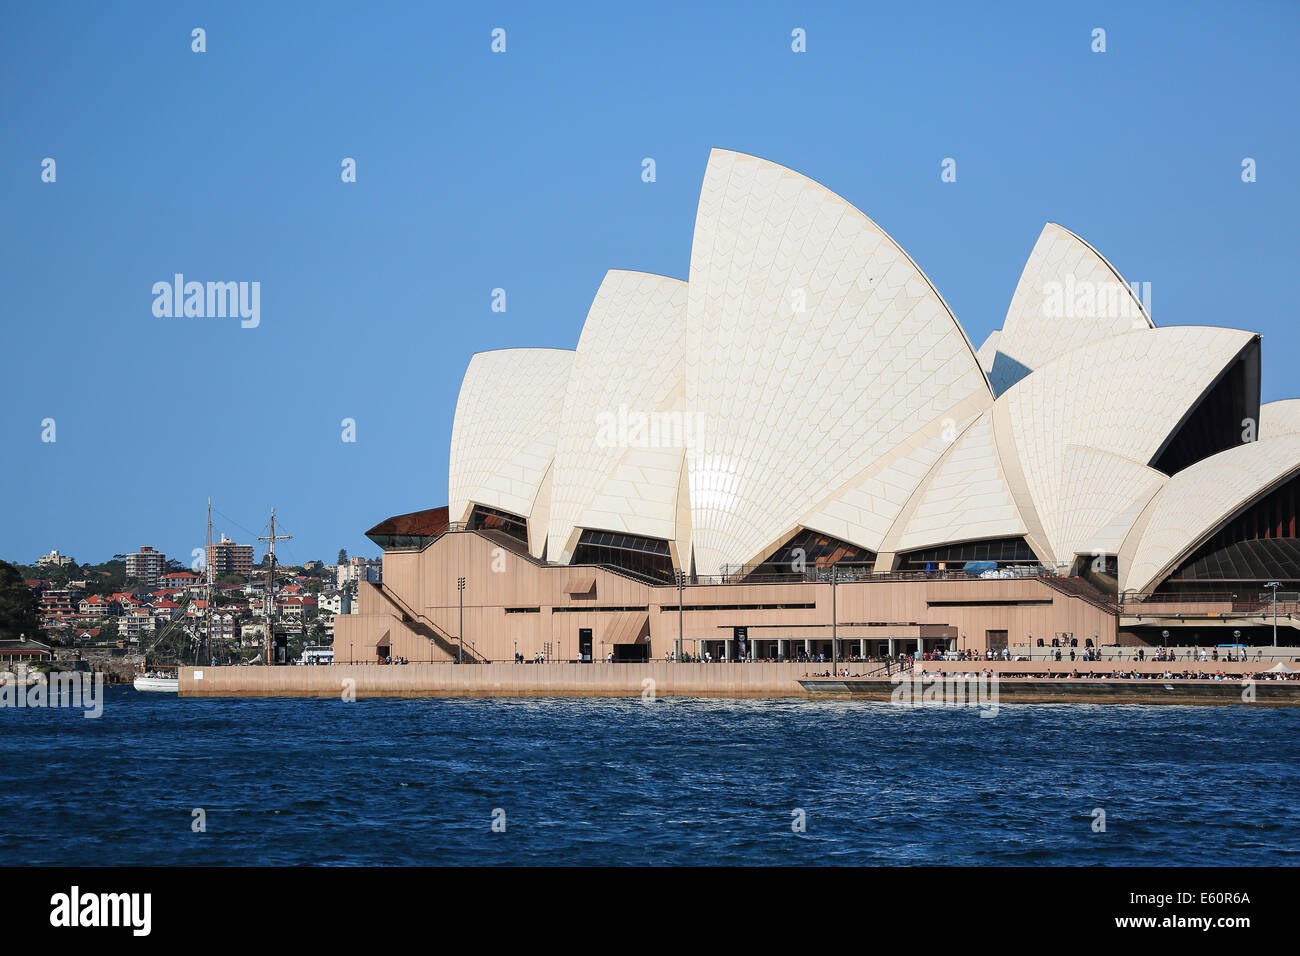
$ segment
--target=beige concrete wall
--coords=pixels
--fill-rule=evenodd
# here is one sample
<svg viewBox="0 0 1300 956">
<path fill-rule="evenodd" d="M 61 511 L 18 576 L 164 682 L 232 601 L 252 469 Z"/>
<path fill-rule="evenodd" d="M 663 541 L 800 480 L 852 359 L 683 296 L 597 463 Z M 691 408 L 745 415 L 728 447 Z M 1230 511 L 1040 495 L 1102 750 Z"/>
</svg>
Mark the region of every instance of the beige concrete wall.
<svg viewBox="0 0 1300 956">
<path fill-rule="evenodd" d="M 644 695 L 710 697 L 807 697 L 797 680 L 810 670 L 803 664 L 529 664 L 497 663 L 493 664 L 448 664 L 296 666 L 278 667 L 181 667 L 179 695 L 219 697 L 341 697 L 351 680 L 357 697 L 530 696 L 639 697 Z"/>
<path fill-rule="evenodd" d="M 576 659 L 579 628 L 592 628 L 594 653 L 599 659 L 609 648 L 601 645 L 619 613 L 598 608 L 644 608 L 649 620 L 650 657 L 662 660 L 674 647 L 678 636 L 677 591 L 673 586 L 653 587 L 606 569 L 539 566 L 473 532 L 451 532 L 420 552 L 384 554 L 382 590 L 363 585 L 359 593 L 360 613 L 336 619 L 336 661 L 373 659 L 374 641 L 388 627 L 392 654 L 418 662 L 454 660 L 456 638 L 460 630 L 457 579 L 464 576 L 464 628 L 467 659 L 511 661 L 516 649 L 530 658 L 551 644 L 550 660 Z M 984 650 L 988 630 L 1007 631 L 1011 646 L 1029 645 L 1034 638 L 1065 634 L 1084 640 L 1096 634 L 1103 645 L 1116 641 L 1115 616 L 1033 580 L 970 579 L 843 583 L 836 588 L 836 617 L 840 639 L 914 638 L 918 635 L 953 634 L 960 648 Z M 829 583 L 784 584 L 691 586 L 684 590 L 684 604 L 709 607 L 684 613 L 685 651 L 695 653 L 701 640 L 731 640 L 734 626 L 748 627 L 750 640 L 830 640 L 833 598 Z M 403 613 L 381 594 L 391 595 L 441 637 L 437 642 L 402 621 Z M 587 595 L 568 594 L 570 581 L 595 575 L 595 589 Z M 734 609 L 724 605 L 811 604 L 808 608 Z M 1032 601 L 1046 603 L 1015 606 L 987 602 Z M 507 613 L 507 608 L 540 608 L 536 613 Z M 968 606 L 932 606 L 941 602 L 968 602 Z"/>
<path fill-rule="evenodd" d="M 798 679 L 817 675 L 818 667 L 800 664 L 526 664 L 498 663 L 494 664 L 464 664 L 358 665 L 263 667 L 180 667 L 180 696 L 185 697 L 299 697 L 342 698 L 347 691 L 358 697 L 635 697 L 808 698 Z M 954 662 L 922 662 L 921 671 L 965 672 L 967 668 L 1005 673 L 1111 673 L 1114 665 L 980 662 L 962 666 Z M 1208 672 L 1253 673 L 1261 669 L 1248 664 L 1222 664 Z M 1164 673 L 1161 665 L 1147 661 L 1122 668 L 1150 674 Z M 867 666 L 848 665 L 851 677 L 867 671 Z"/>
</svg>

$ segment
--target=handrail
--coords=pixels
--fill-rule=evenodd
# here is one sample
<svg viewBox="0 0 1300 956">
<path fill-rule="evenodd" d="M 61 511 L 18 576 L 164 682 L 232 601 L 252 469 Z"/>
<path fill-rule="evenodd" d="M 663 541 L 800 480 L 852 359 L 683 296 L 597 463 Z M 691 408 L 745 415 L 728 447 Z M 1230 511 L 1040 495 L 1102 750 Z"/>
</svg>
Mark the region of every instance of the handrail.
<svg viewBox="0 0 1300 956">
<path fill-rule="evenodd" d="M 382 583 L 370 582 L 376 584 L 376 590 L 400 610 L 407 617 L 427 627 L 446 643 L 451 644 L 455 643 L 463 654 L 467 653 L 478 656 L 474 651 L 466 649 L 463 644 L 463 637 L 455 638 L 426 616 L 410 607 L 396 592 L 382 586 Z"/>
<path fill-rule="evenodd" d="M 931 570 L 920 569 L 878 572 L 873 570 L 874 562 L 840 562 L 833 564 L 817 564 L 814 560 L 802 571 L 756 573 L 761 568 L 770 566 L 765 563 L 745 565 L 723 565 L 718 575 L 685 575 L 684 587 L 728 585 L 830 583 L 833 573 L 838 583 L 866 583 L 931 580 L 982 580 L 989 569 L 968 572 L 956 567 Z M 678 582 L 660 580 L 650 575 L 640 574 L 618 566 L 599 563 L 563 564 L 542 560 L 532 555 L 525 549 L 514 554 L 540 568 L 584 568 L 599 569 L 642 584 L 675 587 Z M 1000 569 L 996 579 L 1032 580 L 1044 577 L 1063 577 L 1056 569 L 1045 565 L 1026 562 Z M 487 529 L 471 528 L 468 522 L 450 522 L 444 533 L 465 532 L 480 534 Z M 441 535 L 431 538 L 419 551 L 431 546 Z"/>
<path fill-rule="evenodd" d="M 809 567 L 802 572 L 754 574 L 739 580 L 733 572 L 716 575 L 702 575 L 688 576 L 684 586 L 705 586 L 730 585 L 831 583 L 833 578 L 839 584 L 923 581 L 1034 580 L 1063 577 L 1052 569 L 1041 566 L 1023 566 L 1023 570 L 996 577 L 984 577 L 987 571 L 967 571 L 952 568 L 932 571 L 914 570 L 879 572 L 867 570 L 861 565 L 847 565 L 842 563 L 837 565 Z"/>
<path fill-rule="evenodd" d="M 1272 608 L 1272 595 L 1262 598 L 1252 591 L 1243 589 L 1237 592 L 1220 591 L 1175 593 L 1165 592 L 1120 592 L 1118 599 L 1119 604 L 1202 603 L 1265 604 Z M 1297 603 L 1279 597 L 1278 604 Z"/>
<path fill-rule="evenodd" d="M 1084 580 L 1059 576 L 1043 576 L 1041 579 L 1046 586 L 1064 595 L 1077 598 L 1094 607 L 1113 615 L 1118 613 L 1119 609 L 1115 600 Z"/>
<path fill-rule="evenodd" d="M 580 664 L 584 666 L 612 666 L 635 667 L 649 664 L 688 667 L 700 666 L 773 664 L 792 668 L 805 667 L 832 667 L 831 661 L 735 661 L 713 660 L 671 661 L 664 658 L 654 658 L 643 661 L 594 661 L 580 662 L 571 658 L 561 659 L 550 659 L 540 662 L 527 658 L 521 661 L 482 658 L 474 661 L 467 660 L 462 663 L 475 665 L 498 664 L 521 666 L 534 666 Z M 910 657 L 888 662 L 839 661 L 840 668 L 848 667 L 852 669 L 854 664 L 874 664 L 874 669 L 851 676 L 863 677 L 910 672 L 915 664 Z M 454 659 L 430 661 L 411 661 L 388 663 L 370 659 L 347 662 L 333 661 L 348 666 L 402 666 L 414 664 L 419 665 L 456 665 L 461 663 Z"/>
<path fill-rule="evenodd" d="M 766 562 L 743 565 L 721 565 L 720 574 L 708 577 L 722 578 L 721 583 L 765 583 L 771 580 L 801 580 L 809 582 L 829 582 L 833 572 L 841 583 L 862 580 L 917 580 L 941 576 L 960 575 L 966 578 L 977 578 L 991 571 L 1003 572 L 998 577 L 1029 579 L 1044 576 L 1061 576 L 1056 569 L 1033 561 L 1017 562 L 998 568 L 967 571 L 961 566 L 969 562 L 960 561 L 944 562 L 952 566 L 934 570 L 915 569 L 878 572 L 874 570 L 875 562 L 840 561 L 836 562 L 819 562 L 812 560 L 802 570 L 774 570 L 783 565 Z M 764 574 L 763 568 L 773 569 Z"/>
</svg>

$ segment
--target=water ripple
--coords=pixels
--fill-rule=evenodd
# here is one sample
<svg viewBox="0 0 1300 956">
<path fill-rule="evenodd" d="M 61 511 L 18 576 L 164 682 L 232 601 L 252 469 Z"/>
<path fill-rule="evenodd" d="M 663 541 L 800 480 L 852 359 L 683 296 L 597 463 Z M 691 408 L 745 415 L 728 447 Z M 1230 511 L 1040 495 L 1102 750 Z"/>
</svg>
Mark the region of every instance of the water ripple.
<svg viewBox="0 0 1300 956">
<path fill-rule="evenodd" d="M 865 702 L 533 699 L 395 700 L 183 700 L 110 687 L 102 720 L 85 720 L 76 711 L 0 709 L 0 814 L 36 822 L 0 848 L 0 864 L 330 865 L 401 864 L 1126 865 L 1295 864 L 1300 861 L 1300 772 L 1296 761 L 1300 710 L 1076 705 L 1005 706 L 994 720 L 963 710 L 909 710 Z M 206 833 L 190 829 L 195 807 L 206 812 Z M 506 832 L 491 829 L 497 809 L 505 813 Z M 1097 809 L 1105 812 L 1105 832 L 1093 832 Z"/>
</svg>

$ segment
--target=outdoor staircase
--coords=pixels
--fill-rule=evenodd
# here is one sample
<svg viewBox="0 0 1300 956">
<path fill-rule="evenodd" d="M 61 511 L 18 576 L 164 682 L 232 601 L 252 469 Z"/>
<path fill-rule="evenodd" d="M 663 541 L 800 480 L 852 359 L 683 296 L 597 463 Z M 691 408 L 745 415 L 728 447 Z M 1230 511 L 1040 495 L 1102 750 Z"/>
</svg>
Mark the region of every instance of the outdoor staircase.
<svg viewBox="0 0 1300 956">
<path fill-rule="evenodd" d="M 452 658 L 458 657 L 459 643 L 453 636 L 444 632 L 435 624 L 423 615 L 418 613 L 392 591 L 380 583 L 375 583 L 374 588 L 396 613 L 401 621 Z M 463 656 L 468 660 L 482 662 L 470 649 L 464 649 Z"/>
<path fill-rule="evenodd" d="M 1109 614 L 1118 616 L 1121 610 L 1115 600 L 1082 578 L 1045 575 L 1038 579 L 1047 586 L 1061 593 L 1078 599 Z"/>
</svg>

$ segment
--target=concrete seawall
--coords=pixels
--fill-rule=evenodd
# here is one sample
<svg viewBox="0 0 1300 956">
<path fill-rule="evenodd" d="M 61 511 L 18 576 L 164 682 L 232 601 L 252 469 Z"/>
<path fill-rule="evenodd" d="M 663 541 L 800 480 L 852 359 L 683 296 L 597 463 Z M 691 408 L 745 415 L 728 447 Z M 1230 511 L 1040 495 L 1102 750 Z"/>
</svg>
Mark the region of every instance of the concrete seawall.
<svg viewBox="0 0 1300 956">
<path fill-rule="evenodd" d="M 1258 662 L 1208 662 L 1204 663 L 1187 661 L 1171 662 L 1146 661 L 1142 662 L 1120 661 L 1087 662 L 1025 661 L 1021 662 L 985 661 L 960 662 L 954 661 L 922 661 L 917 663 L 917 671 L 929 674 L 945 673 L 950 674 L 991 671 L 996 674 L 1015 675 L 1023 674 L 1059 677 L 1073 673 L 1084 675 L 1108 675 L 1114 672 L 1128 673 L 1135 672 L 1145 675 L 1162 675 L 1167 672 L 1174 675 L 1202 673 L 1209 675 L 1220 673 L 1234 676 L 1265 673 L 1274 665 L 1272 661 Z M 1300 671 L 1300 663 L 1291 662 L 1286 665 L 1290 669 Z"/>
<path fill-rule="evenodd" d="M 797 681 L 813 670 L 809 665 L 788 663 L 676 664 L 663 663 L 627 664 L 519 664 L 505 662 L 486 664 L 442 664 L 295 666 L 273 667 L 181 667 L 179 689 L 181 697 L 339 697 L 349 679 L 354 681 L 353 690 L 357 697 L 638 697 L 642 695 L 740 698 L 809 696 Z"/>
<path fill-rule="evenodd" d="M 811 692 L 799 682 L 826 671 L 828 666 L 791 663 L 670 664 L 662 662 L 638 664 L 500 664 L 415 664 L 387 666 L 365 664 L 322 666 L 180 668 L 179 692 L 181 697 L 305 697 L 338 698 L 348 691 L 358 697 L 638 697 L 644 695 L 731 698 L 804 698 L 836 696 L 889 700 L 892 684 L 888 679 L 838 681 L 830 678 Z M 999 680 L 1003 702 L 1111 702 L 1228 703 L 1241 701 L 1241 681 L 1061 679 L 1019 680 L 1012 678 Z M 1300 702 L 1300 682 L 1257 682 L 1259 700 L 1274 703 Z M 1166 665 L 1148 663 L 1131 668 L 1143 673 L 1160 673 Z M 1250 665 L 1226 665 L 1223 672 L 1259 671 Z M 1029 667 L 1005 664 L 987 669 L 1025 672 Z M 877 665 L 848 665 L 852 674 Z"/>
<path fill-rule="evenodd" d="M 1244 694 L 1246 687 L 1242 681 L 1122 679 L 1034 679 L 1011 678 L 999 680 L 996 686 L 996 704 L 1047 703 L 1214 705 L 1249 704 L 1275 706 L 1300 706 L 1300 681 L 1257 681 L 1251 689 L 1252 696 L 1248 701 Z M 893 701 L 900 688 L 889 680 L 861 679 L 812 679 L 802 682 L 814 699 L 857 699 L 875 701 Z M 972 689 L 963 700 L 976 701 L 975 693 Z M 912 692 L 919 697 L 921 691 L 913 685 Z"/>
</svg>

